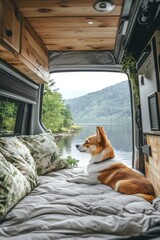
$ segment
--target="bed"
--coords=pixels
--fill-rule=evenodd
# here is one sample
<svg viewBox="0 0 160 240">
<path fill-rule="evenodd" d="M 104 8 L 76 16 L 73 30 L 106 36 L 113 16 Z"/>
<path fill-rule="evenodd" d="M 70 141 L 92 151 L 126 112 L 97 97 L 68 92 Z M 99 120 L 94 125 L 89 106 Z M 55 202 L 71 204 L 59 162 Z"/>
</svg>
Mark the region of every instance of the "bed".
<svg viewBox="0 0 160 240">
<path fill-rule="evenodd" d="M 157 197 L 152 204 L 138 197 L 134 196 L 121 194 L 112 190 L 110 187 L 102 184 L 93 185 L 72 183 L 67 181 L 67 179 L 84 171 L 84 168 L 74 168 L 72 169 L 65 167 L 57 170 L 55 169 L 44 174 L 38 176 L 38 183 L 33 189 L 10 208 L 1 222 L 0 227 L 0 240 L 29 240 L 84 239 L 160 239 L 160 198 Z"/>
</svg>

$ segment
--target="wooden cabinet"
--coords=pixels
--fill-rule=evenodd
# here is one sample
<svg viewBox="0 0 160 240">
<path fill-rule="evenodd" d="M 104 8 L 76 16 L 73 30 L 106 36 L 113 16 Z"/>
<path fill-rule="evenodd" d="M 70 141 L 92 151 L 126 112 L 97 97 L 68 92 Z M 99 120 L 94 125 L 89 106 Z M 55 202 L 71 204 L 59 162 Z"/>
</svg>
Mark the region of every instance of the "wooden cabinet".
<svg viewBox="0 0 160 240">
<path fill-rule="evenodd" d="M 40 77 L 48 81 L 49 76 L 48 67 L 48 52 L 44 45 L 32 29 L 28 24 L 27 22 L 23 21 L 22 27 L 21 40 L 21 49 L 19 58 L 30 68 Z"/>
<path fill-rule="evenodd" d="M 18 52 L 19 52 L 20 48 L 20 21 L 18 21 L 16 14 L 16 10 L 14 4 L 13 6 L 12 2 L 7 0 L 3 1 L 1 0 L 0 3 L 1 7 L 0 14 L 1 21 L 0 19 L 1 37 L 10 47 L 11 47 Z"/>
<path fill-rule="evenodd" d="M 151 148 L 151 156 L 148 156 L 145 160 L 145 171 L 146 177 L 153 185 L 155 190 L 156 196 L 160 196 L 160 136 L 152 135 L 148 135 L 146 136 L 147 142 L 147 146 L 148 144 Z"/>
<path fill-rule="evenodd" d="M 0 0 L 0 59 L 5 61 L 20 72 L 37 83 L 41 84 L 48 83 L 49 79 L 48 58 L 48 50 L 40 39 L 20 13 L 17 12 L 16 8 L 11 0 Z"/>
</svg>

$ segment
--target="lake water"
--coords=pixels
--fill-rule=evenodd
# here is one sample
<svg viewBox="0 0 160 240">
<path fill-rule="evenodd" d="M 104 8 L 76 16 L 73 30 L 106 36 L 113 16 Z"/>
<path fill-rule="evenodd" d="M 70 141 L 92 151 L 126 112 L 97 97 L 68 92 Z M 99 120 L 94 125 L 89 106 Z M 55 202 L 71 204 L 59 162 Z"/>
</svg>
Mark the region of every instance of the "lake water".
<svg viewBox="0 0 160 240">
<path fill-rule="evenodd" d="M 110 124 L 102 125 L 104 128 L 110 141 L 113 146 L 115 151 L 115 155 L 119 160 L 125 164 L 130 167 L 132 166 L 132 130 L 131 123 L 123 123 L 119 124 Z M 92 125 L 86 125 L 81 127 L 83 128 L 77 134 L 73 135 L 66 136 L 56 139 L 56 142 L 61 151 L 63 157 L 66 157 L 70 155 L 75 158 L 79 160 L 79 162 L 78 166 L 80 167 L 84 167 L 87 165 L 90 158 L 90 155 L 85 153 L 80 153 L 75 146 L 75 145 L 80 143 L 84 141 L 85 138 L 96 133 L 96 126 Z"/>
</svg>

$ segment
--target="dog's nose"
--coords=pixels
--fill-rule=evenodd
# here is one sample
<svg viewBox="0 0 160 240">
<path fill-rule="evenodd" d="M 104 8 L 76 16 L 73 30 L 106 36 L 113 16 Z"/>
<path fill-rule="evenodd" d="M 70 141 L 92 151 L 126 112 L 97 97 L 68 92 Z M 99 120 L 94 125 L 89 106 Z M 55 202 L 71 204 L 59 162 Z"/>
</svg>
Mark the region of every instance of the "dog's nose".
<svg viewBox="0 0 160 240">
<path fill-rule="evenodd" d="M 78 146 L 80 145 L 76 145 L 76 148 L 80 147 Z"/>
</svg>

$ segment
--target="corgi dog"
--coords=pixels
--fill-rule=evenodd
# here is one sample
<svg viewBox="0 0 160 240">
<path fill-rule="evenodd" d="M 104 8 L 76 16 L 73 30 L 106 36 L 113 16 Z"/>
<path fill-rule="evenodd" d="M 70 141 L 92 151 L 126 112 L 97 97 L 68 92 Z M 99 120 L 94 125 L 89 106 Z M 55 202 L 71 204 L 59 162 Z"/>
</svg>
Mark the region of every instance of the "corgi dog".
<svg viewBox="0 0 160 240">
<path fill-rule="evenodd" d="M 116 160 L 114 150 L 109 140 L 108 139 L 103 127 L 97 126 L 96 129 L 96 134 L 88 137 L 85 142 L 79 145 L 75 145 L 80 152 L 84 152 L 90 154 L 91 156 L 89 163 L 87 167 L 87 175 L 79 175 L 68 179 L 69 182 L 82 183 L 94 184 L 101 183 L 110 186 L 114 190 L 119 192 L 123 194 L 134 195 L 141 197 L 150 202 L 155 198 L 154 188 L 150 182 L 142 175 L 128 167 L 122 163 Z"/>
</svg>

